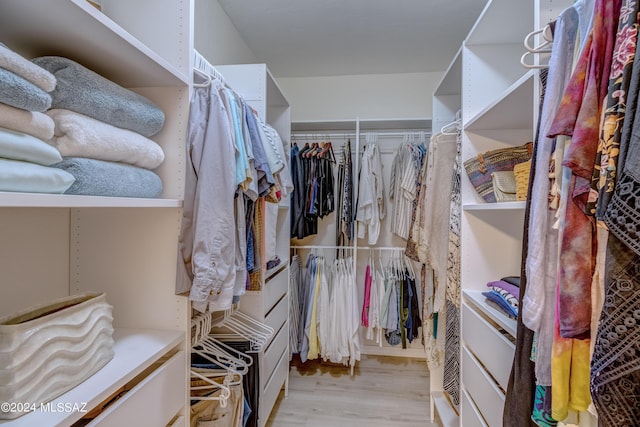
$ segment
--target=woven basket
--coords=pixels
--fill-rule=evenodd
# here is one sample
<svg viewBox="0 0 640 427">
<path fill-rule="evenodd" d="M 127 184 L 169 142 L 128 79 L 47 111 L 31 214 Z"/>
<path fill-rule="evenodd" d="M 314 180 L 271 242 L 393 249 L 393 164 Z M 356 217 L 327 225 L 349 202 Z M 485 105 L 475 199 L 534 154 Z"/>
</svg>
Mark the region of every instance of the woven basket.
<svg viewBox="0 0 640 427">
<path fill-rule="evenodd" d="M 529 183 L 529 179 L 531 166 L 531 160 L 524 162 L 520 163 L 514 166 L 514 171 L 516 182 L 516 200 L 521 201 L 527 200 Z"/>
</svg>

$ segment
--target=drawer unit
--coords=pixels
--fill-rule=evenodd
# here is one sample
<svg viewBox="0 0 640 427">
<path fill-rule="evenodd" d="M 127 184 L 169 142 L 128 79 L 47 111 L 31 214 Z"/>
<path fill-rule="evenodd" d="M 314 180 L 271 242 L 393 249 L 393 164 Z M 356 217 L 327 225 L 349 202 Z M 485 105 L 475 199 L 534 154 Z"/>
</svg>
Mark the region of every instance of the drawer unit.
<svg viewBox="0 0 640 427">
<path fill-rule="evenodd" d="M 275 333 L 279 330 L 288 318 L 289 311 L 288 300 L 288 296 L 284 296 L 278 303 L 267 315 L 264 322 L 269 326 L 274 329 Z"/>
<path fill-rule="evenodd" d="M 461 392 L 461 419 L 462 427 L 488 427 L 478 409 L 466 390 L 462 389 Z"/>
<path fill-rule="evenodd" d="M 490 427 L 500 427 L 502 424 L 502 418 L 505 396 L 477 359 L 471 354 L 467 348 L 462 346 L 462 381 L 471 398 Z"/>
<path fill-rule="evenodd" d="M 462 332 L 463 342 L 468 348 L 482 363 L 493 378 L 495 378 L 504 391 L 507 389 L 508 382 L 515 350 L 515 345 L 508 339 L 494 326 L 480 314 L 463 302 L 462 309 L 463 322 L 465 326 Z"/>
<path fill-rule="evenodd" d="M 289 337 L 288 322 L 277 333 L 276 337 L 272 341 L 268 348 L 266 349 L 262 358 L 261 371 L 260 370 L 261 386 L 264 388 L 270 379 L 277 364 L 283 353 L 287 352 L 287 345 Z"/>
<path fill-rule="evenodd" d="M 281 356 L 271 377 L 262 391 L 260 407 L 259 423 L 260 427 L 265 425 L 286 379 L 288 374 L 289 364 L 288 353 L 285 351 Z"/>
<path fill-rule="evenodd" d="M 285 268 L 267 282 L 265 284 L 263 290 L 264 313 L 266 314 L 288 291 L 289 273 L 288 268 Z"/>
<path fill-rule="evenodd" d="M 184 380 L 184 372 L 186 364 L 185 351 L 179 351 L 166 362 L 153 371 L 88 425 L 106 427 L 131 425 L 132 420 L 136 420 L 137 425 L 163 426 L 169 423 L 184 405 L 184 398 L 186 391 L 186 384 Z"/>
</svg>

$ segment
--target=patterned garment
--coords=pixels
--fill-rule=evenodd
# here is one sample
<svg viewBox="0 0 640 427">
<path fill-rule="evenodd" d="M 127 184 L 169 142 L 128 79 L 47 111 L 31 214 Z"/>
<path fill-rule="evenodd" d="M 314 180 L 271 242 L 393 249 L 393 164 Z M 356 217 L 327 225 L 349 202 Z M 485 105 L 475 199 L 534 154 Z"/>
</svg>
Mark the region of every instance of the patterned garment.
<svg viewBox="0 0 640 427">
<path fill-rule="evenodd" d="M 638 90 L 640 90 L 640 60 L 634 62 L 632 74 L 630 92 L 625 119 L 618 163 L 618 168 L 620 175 L 605 215 L 605 221 L 611 233 L 624 242 L 631 250 L 640 256 L 640 240 L 638 234 L 640 227 L 640 206 L 638 202 L 640 195 L 640 136 L 637 132 L 640 128 L 640 111 L 637 107 L 638 103 Z"/>
<path fill-rule="evenodd" d="M 640 419 L 640 257 L 632 251 L 621 241 L 611 234 L 608 240 L 605 280 L 605 299 L 591 364 L 591 393 L 597 410 L 599 425 L 620 427 L 637 426 Z"/>
<path fill-rule="evenodd" d="M 423 178 L 426 173 L 427 161 L 426 162 L 427 157 L 425 156 L 421 165 L 419 171 L 416 175 L 416 191 L 414 199 L 412 203 L 412 211 L 408 237 L 405 250 L 405 255 L 415 262 L 421 262 L 418 253 L 418 244 L 416 240 L 417 236 L 414 236 L 414 232 L 424 224 L 420 224 L 420 213 L 422 209 L 419 203 L 421 200 L 424 201 L 424 192 L 426 188 L 423 184 Z M 417 220 L 419 224 L 415 224 Z"/>
<path fill-rule="evenodd" d="M 457 134 L 457 151 L 454 163 L 451 193 L 449 228 L 449 237 L 447 267 L 446 310 L 446 323 L 443 388 L 450 396 L 455 406 L 459 405 L 460 393 L 460 231 L 461 197 L 460 188 L 461 156 L 460 152 L 461 144 L 461 132 Z"/>
<path fill-rule="evenodd" d="M 458 406 L 460 401 L 460 318 L 459 307 L 454 305 L 452 301 L 446 300 L 446 334 L 444 364 L 443 389 L 448 392 L 454 405 Z"/>
<path fill-rule="evenodd" d="M 354 233 L 353 191 L 353 182 L 352 159 L 351 153 L 350 140 L 345 143 L 343 150 L 343 156 L 338 168 L 338 189 L 340 192 L 338 211 L 336 217 L 336 246 L 348 246 L 353 239 Z"/>
<path fill-rule="evenodd" d="M 550 409 L 550 405 L 552 389 L 550 386 L 536 386 L 535 394 L 534 409 L 531 418 L 536 425 L 540 427 L 555 427 L 559 423 L 551 416 Z"/>
<path fill-rule="evenodd" d="M 596 215 L 598 219 L 602 219 L 615 187 L 618 157 L 626 108 L 626 98 L 629 88 L 636 49 L 638 25 L 638 11 L 640 3 L 636 0 L 625 0 L 621 10 L 609 81 L 609 86 L 600 126 L 600 136 L 595 163 L 595 167 L 591 185 L 591 192 L 587 204 L 587 214 Z"/>
<path fill-rule="evenodd" d="M 561 135 L 571 136 L 571 142 L 565 154 L 563 165 L 572 171 L 569 185 L 570 197 L 567 201 L 561 241 L 559 301 L 560 332 L 562 337 L 584 339 L 590 336 L 591 310 L 591 284 L 595 266 L 596 246 L 594 218 L 585 214 L 598 144 L 602 105 L 607 93 L 616 33 L 623 0 L 596 0 L 594 8 L 593 27 L 561 102 L 548 135 L 550 137 Z"/>
<path fill-rule="evenodd" d="M 451 301 L 455 306 L 459 307 L 460 303 L 460 228 L 461 206 L 461 133 L 458 131 L 457 140 L 457 151 L 453 167 L 451 193 L 449 228 L 449 237 L 447 267 L 447 299 Z"/>
</svg>

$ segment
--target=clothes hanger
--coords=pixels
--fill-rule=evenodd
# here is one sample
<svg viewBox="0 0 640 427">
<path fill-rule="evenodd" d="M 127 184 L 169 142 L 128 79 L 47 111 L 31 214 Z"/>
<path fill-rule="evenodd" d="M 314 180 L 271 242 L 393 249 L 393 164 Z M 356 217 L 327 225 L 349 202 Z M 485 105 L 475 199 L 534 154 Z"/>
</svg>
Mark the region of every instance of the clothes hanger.
<svg viewBox="0 0 640 427">
<path fill-rule="evenodd" d="M 525 38 L 523 43 L 526 51 L 520 58 L 520 62 L 523 67 L 530 69 L 539 69 L 548 68 L 548 64 L 543 64 L 527 63 L 527 57 L 531 55 L 548 54 L 552 51 L 551 47 L 553 42 L 553 32 L 555 24 L 555 20 L 542 28 L 529 33 Z M 541 35 L 543 42 L 538 46 L 532 46 L 530 43 L 536 35 Z"/>
<path fill-rule="evenodd" d="M 206 383 L 205 385 L 191 386 L 190 390 L 212 390 L 212 392 L 220 390 L 219 396 L 213 396 L 209 395 L 201 396 L 190 396 L 189 399 L 194 400 L 219 401 L 220 406 L 225 409 L 227 402 L 231 395 L 230 389 L 224 382 L 226 379 L 221 383 L 216 382 L 211 378 L 195 370 L 190 369 L 190 378 L 196 378 Z"/>
<path fill-rule="evenodd" d="M 532 53 L 550 53 L 552 49 L 548 46 L 551 46 L 553 42 L 553 36 L 549 25 L 547 25 L 540 29 L 530 32 L 525 38 L 523 42 L 526 50 Z M 537 46 L 532 46 L 533 38 L 538 35 L 541 35 L 543 40 L 541 44 Z"/>
<path fill-rule="evenodd" d="M 208 87 L 211 85 L 212 81 L 212 76 L 201 70 L 195 67 L 194 67 L 193 71 L 197 74 L 206 79 L 207 80 L 203 83 L 193 83 L 193 87 L 203 88 Z"/>
</svg>

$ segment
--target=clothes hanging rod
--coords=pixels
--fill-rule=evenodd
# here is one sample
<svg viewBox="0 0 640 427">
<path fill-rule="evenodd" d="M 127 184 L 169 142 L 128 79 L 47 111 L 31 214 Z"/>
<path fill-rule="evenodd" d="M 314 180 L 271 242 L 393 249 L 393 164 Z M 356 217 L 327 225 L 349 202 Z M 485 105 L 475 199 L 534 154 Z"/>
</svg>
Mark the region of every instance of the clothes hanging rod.
<svg viewBox="0 0 640 427">
<path fill-rule="evenodd" d="M 391 251 L 400 250 L 404 251 L 407 247 L 380 247 L 362 246 L 358 246 L 358 249 L 373 251 Z"/>
<path fill-rule="evenodd" d="M 326 245 L 299 245 L 301 246 L 295 245 L 290 245 L 291 250 L 292 249 L 354 249 L 354 247 L 352 246 L 346 246 Z"/>
<path fill-rule="evenodd" d="M 311 133 L 306 132 L 304 133 L 291 132 L 291 138 L 319 139 L 318 138 L 334 139 L 351 137 L 355 138 L 356 134 L 355 132 L 339 133 L 323 133 L 325 132 Z M 380 136 L 391 137 L 403 137 L 406 135 L 420 136 L 420 134 L 424 134 L 425 138 L 431 136 L 432 132 L 425 130 L 426 131 L 386 132 L 360 132 L 360 138 L 365 137 L 369 133 Z"/>
</svg>

